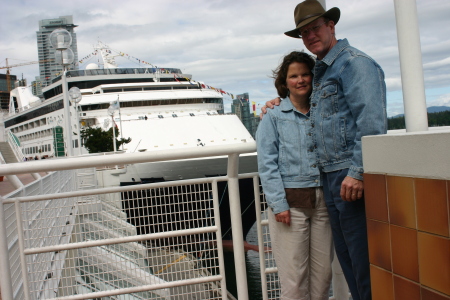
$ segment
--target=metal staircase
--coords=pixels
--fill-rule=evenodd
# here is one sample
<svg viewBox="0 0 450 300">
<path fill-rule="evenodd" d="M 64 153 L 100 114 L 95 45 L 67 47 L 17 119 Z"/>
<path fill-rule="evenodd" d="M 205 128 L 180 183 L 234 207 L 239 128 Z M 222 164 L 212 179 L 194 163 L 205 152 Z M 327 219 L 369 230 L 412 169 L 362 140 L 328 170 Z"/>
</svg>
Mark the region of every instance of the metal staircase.
<svg viewBox="0 0 450 300">
<path fill-rule="evenodd" d="M 9 143 L 7 142 L 0 142 L 0 152 L 4 159 L 6 163 L 17 163 L 18 161 L 18 160 L 11 147 Z"/>
</svg>

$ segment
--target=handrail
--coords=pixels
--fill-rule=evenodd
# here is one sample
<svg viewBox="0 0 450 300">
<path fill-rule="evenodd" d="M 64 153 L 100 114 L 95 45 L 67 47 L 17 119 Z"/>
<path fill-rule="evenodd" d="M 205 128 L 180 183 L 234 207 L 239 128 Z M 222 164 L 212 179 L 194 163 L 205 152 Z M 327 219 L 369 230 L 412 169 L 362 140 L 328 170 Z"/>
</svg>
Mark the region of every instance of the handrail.
<svg viewBox="0 0 450 300">
<path fill-rule="evenodd" d="M 19 162 L 23 162 L 25 157 L 22 152 L 20 146 L 19 142 L 16 136 L 9 130 L 7 131 L 8 135 L 8 142 L 12 149 L 14 154 L 18 160 Z M 8 173 L 7 175 L 9 175 Z"/>
<path fill-rule="evenodd" d="M 187 159 L 206 157 L 223 156 L 231 154 L 251 153 L 256 151 L 256 144 L 253 140 L 249 142 L 243 142 L 239 144 L 233 144 L 202 147 L 194 147 L 183 149 L 163 150 L 135 153 L 116 154 L 103 156 L 75 157 L 67 158 L 58 158 L 46 160 L 30 161 L 25 164 L 19 163 L 0 165 L 0 174 L 6 175 L 54 171 L 95 167 L 113 166 L 118 165 L 139 163 Z"/>
</svg>

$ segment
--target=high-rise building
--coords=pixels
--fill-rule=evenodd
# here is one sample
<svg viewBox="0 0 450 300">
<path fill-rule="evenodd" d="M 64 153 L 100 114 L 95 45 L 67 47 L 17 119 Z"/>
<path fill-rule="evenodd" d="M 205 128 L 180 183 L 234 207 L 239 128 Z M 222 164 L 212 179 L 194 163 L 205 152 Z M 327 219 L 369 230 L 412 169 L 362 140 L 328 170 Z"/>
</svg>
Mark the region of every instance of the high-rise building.
<svg viewBox="0 0 450 300">
<path fill-rule="evenodd" d="M 9 80 L 7 80 L 7 75 L 5 74 L 0 74 L 0 109 L 8 111 L 9 110 L 10 90 L 14 89 L 14 84 L 17 79 L 17 75 L 8 75 L 10 76 Z M 9 81 L 9 88 L 7 83 L 8 83 Z"/>
<path fill-rule="evenodd" d="M 236 99 L 233 100 L 231 107 L 232 113 L 237 115 L 251 135 L 255 137 L 256 130 L 258 122 L 256 121 L 253 113 L 250 108 L 249 95 L 247 92 L 242 94 L 236 95 Z"/>
<path fill-rule="evenodd" d="M 42 96 L 42 84 L 40 76 L 35 76 L 35 81 L 33 81 L 31 82 L 32 92 L 33 95 L 40 97 Z"/>
<path fill-rule="evenodd" d="M 49 36 L 53 30 L 60 28 L 65 29 L 72 35 L 72 41 L 71 48 L 74 54 L 74 63 L 68 67 L 68 69 L 77 70 L 79 65 L 75 64 L 78 60 L 77 44 L 76 33 L 74 33 L 74 28 L 78 26 L 73 24 L 73 16 L 62 16 L 56 19 L 47 19 L 39 21 L 39 31 L 36 32 L 37 36 L 38 56 L 40 61 L 39 66 L 40 76 L 43 88 L 51 84 L 51 80 L 58 76 L 64 68 L 55 61 L 55 49 L 50 45 Z"/>
</svg>

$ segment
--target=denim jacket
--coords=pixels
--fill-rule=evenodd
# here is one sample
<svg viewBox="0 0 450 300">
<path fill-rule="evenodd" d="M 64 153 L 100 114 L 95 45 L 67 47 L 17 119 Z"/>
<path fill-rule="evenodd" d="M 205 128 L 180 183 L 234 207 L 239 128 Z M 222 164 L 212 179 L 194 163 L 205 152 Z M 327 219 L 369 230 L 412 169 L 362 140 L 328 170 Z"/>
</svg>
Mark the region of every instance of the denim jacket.
<svg viewBox="0 0 450 300">
<path fill-rule="evenodd" d="M 330 172 L 348 168 L 348 176 L 358 179 L 363 181 L 363 174 L 361 136 L 383 134 L 387 132 L 386 99 L 386 88 L 384 80 L 384 74 L 380 66 L 372 59 L 364 53 L 350 46 L 346 39 L 339 41 L 322 60 L 317 60 L 314 70 L 313 89 L 311 97 L 311 125 L 313 129 L 313 142 L 316 147 L 317 160 L 322 172 Z"/>
<path fill-rule="evenodd" d="M 289 98 L 285 98 L 281 104 L 273 109 L 268 110 L 267 114 L 260 123 L 256 134 L 258 163 L 259 174 L 268 205 L 272 208 L 274 214 L 280 213 L 289 209 L 285 194 L 284 188 L 297 188 L 316 187 L 321 185 L 320 176 L 320 172 L 315 159 L 315 151 L 312 140 L 311 125 L 309 116 L 302 113 L 295 109 Z"/>
</svg>

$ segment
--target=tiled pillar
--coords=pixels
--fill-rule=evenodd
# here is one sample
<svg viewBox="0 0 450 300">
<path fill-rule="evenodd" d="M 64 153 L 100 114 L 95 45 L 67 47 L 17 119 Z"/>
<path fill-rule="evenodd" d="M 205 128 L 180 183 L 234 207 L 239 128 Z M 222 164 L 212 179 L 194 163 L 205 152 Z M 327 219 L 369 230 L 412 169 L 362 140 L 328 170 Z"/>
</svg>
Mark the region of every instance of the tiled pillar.
<svg viewBox="0 0 450 300">
<path fill-rule="evenodd" d="M 373 300 L 450 300 L 450 130 L 437 132 L 388 135 L 363 138 L 364 178 L 371 278 Z"/>
</svg>

